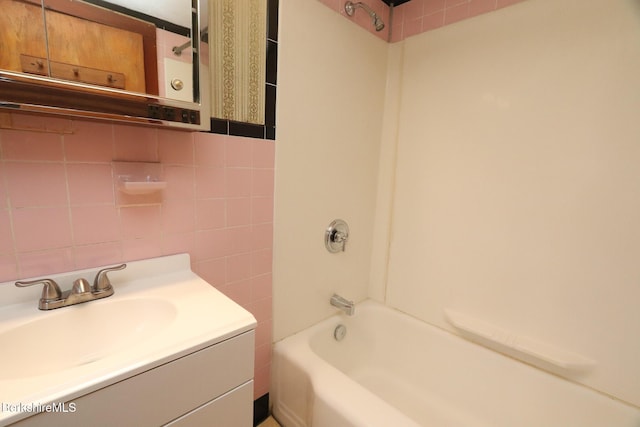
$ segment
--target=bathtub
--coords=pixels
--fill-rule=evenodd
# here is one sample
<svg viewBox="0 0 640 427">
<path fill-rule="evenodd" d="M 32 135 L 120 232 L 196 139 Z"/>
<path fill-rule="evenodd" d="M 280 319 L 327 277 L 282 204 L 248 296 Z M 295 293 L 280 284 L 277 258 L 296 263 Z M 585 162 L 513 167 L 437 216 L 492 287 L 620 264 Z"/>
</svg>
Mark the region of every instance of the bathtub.
<svg viewBox="0 0 640 427">
<path fill-rule="evenodd" d="M 640 408 L 631 406 L 468 341 L 453 334 L 427 324 L 373 301 L 366 301 L 357 305 L 355 316 L 336 315 L 274 345 L 272 391 L 273 415 L 285 427 L 486 427 L 627 427 L 640 427 Z M 334 338 L 334 331 L 339 324 L 346 326 L 346 335 L 340 342 Z"/>
</svg>

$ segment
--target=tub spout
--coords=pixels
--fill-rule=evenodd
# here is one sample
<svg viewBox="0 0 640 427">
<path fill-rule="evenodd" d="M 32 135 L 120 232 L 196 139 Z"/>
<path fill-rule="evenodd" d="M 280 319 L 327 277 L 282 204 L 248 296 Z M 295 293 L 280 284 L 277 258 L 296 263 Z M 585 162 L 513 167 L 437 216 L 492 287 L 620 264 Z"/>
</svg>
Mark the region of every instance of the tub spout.
<svg viewBox="0 0 640 427">
<path fill-rule="evenodd" d="M 341 296 L 334 294 L 330 300 L 330 304 L 338 308 L 351 317 L 355 312 L 355 306 L 354 302 L 346 299 Z"/>
</svg>

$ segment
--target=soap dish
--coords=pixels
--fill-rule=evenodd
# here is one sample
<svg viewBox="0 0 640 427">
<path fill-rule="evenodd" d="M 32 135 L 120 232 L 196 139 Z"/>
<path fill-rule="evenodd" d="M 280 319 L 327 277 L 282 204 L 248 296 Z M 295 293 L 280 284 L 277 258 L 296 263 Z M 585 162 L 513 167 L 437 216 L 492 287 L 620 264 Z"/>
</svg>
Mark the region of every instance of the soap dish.
<svg viewBox="0 0 640 427">
<path fill-rule="evenodd" d="M 137 195 L 148 194 L 163 190 L 167 184 L 165 181 L 129 181 L 121 180 L 119 183 L 119 190 L 127 194 L 132 195 Z"/>
<path fill-rule="evenodd" d="M 167 183 L 163 178 L 161 163 L 145 162 L 113 162 L 114 189 L 116 194 L 116 202 L 118 206 L 130 206 L 153 205 L 162 203 L 162 191 L 167 187 Z"/>
</svg>

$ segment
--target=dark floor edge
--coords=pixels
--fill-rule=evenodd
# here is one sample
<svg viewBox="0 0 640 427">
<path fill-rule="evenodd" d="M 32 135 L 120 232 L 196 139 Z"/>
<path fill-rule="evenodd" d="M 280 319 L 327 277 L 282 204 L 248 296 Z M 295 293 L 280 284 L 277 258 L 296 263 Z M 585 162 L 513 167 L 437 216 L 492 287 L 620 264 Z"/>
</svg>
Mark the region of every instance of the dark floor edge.
<svg viewBox="0 0 640 427">
<path fill-rule="evenodd" d="M 254 419 L 253 426 L 255 427 L 268 418 L 269 414 L 269 393 L 265 394 L 254 401 Z"/>
</svg>

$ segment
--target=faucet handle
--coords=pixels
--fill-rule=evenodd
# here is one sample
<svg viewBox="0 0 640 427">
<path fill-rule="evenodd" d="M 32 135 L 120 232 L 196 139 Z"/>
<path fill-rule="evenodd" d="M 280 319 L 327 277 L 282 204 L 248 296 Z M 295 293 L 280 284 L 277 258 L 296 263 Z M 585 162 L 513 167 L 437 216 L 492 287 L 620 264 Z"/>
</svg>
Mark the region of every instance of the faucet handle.
<svg viewBox="0 0 640 427">
<path fill-rule="evenodd" d="M 111 271 L 115 271 L 124 269 L 128 265 L 122 264 L 117 266 L 112 267 L 108 267 L 98 271 L 94 280 L 93 289 L 94 292 L 103 292 L 112 290 L 112 286 L 108 278 L 107 273 Z"/>
<path fill-rule="evenodd" d="M 62 293 L 58 285 L 55 281 L 51 279 L 46 278 L 44 279 L 38 279 L 30 281 L 19 281 L 15 282 L 15 286 L 20 287 L 26 287 L 40 284 L 44 285 L 42 292 L 41 300 L 48 302 L 58 300 L 62 298 Z"/>
</svg>

